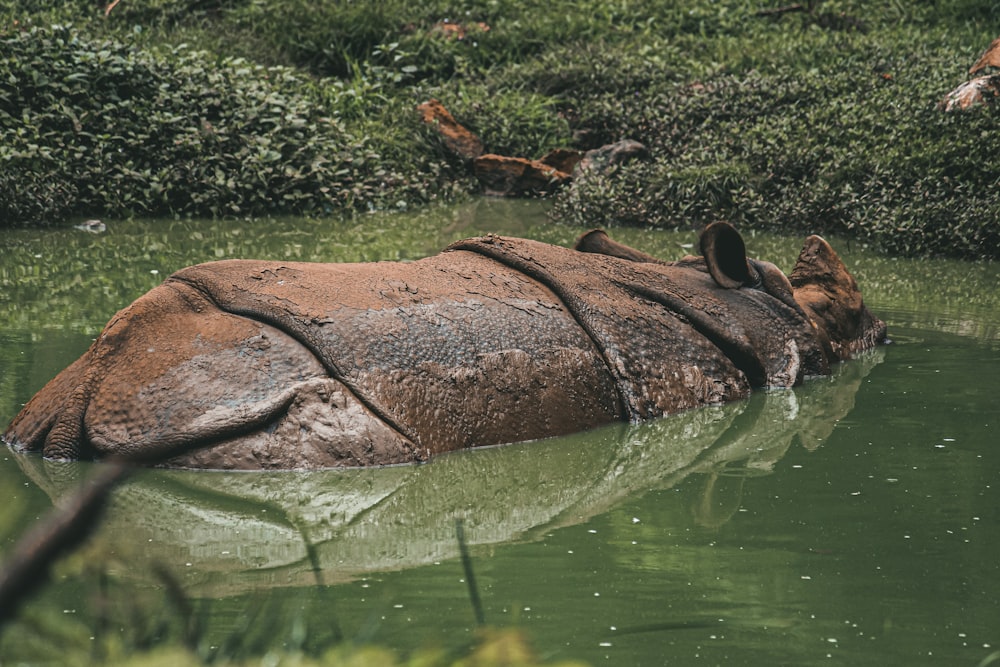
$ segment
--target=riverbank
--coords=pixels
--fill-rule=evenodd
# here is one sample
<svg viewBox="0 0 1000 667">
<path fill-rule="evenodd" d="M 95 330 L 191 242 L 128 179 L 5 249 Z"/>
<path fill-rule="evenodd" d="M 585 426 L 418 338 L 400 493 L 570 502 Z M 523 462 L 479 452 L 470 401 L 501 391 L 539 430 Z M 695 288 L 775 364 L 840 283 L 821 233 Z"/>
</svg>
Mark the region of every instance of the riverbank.
<svg viewBox="0 0 1000 667">
<path fill-rule="evenodd" d="M 992 137 L 1000 113 L 994 104 L 946 114 L 937 107 L 995 35 L 989 3 L 967 0 L 944 8 L 828 2 L 770 7 L 747 1 L 656 3 L 573 2 L 478 4 L 462 9 L 440 2 L 335 3 L 159 2 L 25 8 L 11 0 L 0 0 L 0 61 L 5 71 L 0 93 L 0 226 L 50 224 L 83 217 L 198 216 L 256 217 L 282 213 L 311 214 L 410 208 L 478 193 L 482 187 L 463 158 L 452 154 L 414 108 L 435 97 L 494 154 L 537 158 L 557 148 L 586 150 L 626 138 L 643 143 L 651 156 L 565 186 L 553 194 L 552 216 L 572 224 L 597 226 L 694 227 L 720 218 L 745 228 L 844 235 L 892 255 L 1000 258 L 1000 200 Z"/>
</svg>

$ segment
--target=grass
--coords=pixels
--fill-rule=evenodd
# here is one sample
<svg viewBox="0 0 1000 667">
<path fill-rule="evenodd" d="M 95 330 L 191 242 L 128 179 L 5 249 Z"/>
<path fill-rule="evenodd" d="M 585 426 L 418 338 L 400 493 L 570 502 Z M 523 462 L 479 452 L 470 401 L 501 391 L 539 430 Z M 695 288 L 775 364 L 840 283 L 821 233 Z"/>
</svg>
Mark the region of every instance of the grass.
<svg viewBox="0 0 1000 667">
<path fill-rule="evenodd" d="M 999 113 L 995 106 L 944 115 L 936 106 L 995 35 L 995 2 L 910 3 L 812 2 L 808 11 L 759 14 L 782 3 L 690 0 L 675 3 L 554 0 L 550 2 L 387 2 L 313 3 L 252 0 L 122 1 L 105 18 L 99 6 L 53 0 L 30 5 L 0 0 L 0 18 L 7 17 L 0 50 L 9 77 L 1 85 L 0 224 L 39 224 L 77 215 L 264 215 L 275 212 L 317 213 L 413 206 L 477 192 L 479 186 L 412 113 L 413 106 L 435 96 L 484 141 L 487 151 L 535 158 L 556 147 L 591 148 L 627 137 L 648 144 L 654 159 L 577 183 L 556 196 L 552 215 L 574 224 L 688 227 L 727 218 L 743 227 L 849 235 L 891 254 L 992 258 L 1000 256 L 998 177 L 990 141 Z M 157 89 L 156 106 L 170 114 L 124 104 L 114 90 Z M 260 108 L 276 101 L 292 113 L 291 128 L 264 121 Z M 38 71 L 51 83 L 78 82 L 79 101 L 66 105 L 64 90 L 39 88 Z M 225 141 L 204 129 L 212 90 L 225 102 L 208 121 L 226 132 Z M 111 72 L 98 56 L 109 50 L 129 66 Z M 464 39 L 448 38 L 444 23 L 465 25 Z M 25 67 L 29 51 L 40 65 Z"/>
</svg>

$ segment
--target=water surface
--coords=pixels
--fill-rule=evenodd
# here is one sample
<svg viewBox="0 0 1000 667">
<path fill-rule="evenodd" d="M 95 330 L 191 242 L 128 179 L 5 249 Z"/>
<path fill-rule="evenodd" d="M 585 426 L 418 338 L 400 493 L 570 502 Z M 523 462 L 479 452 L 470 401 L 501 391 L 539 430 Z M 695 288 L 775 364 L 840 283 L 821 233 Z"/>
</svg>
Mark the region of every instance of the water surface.
<svg viewBox="0 0 1000 667">
<path fill-rule="evenodd" d="M 894 343 L 794 390 L 760 393 L 745 402 L 702 409 L 642 425 L 617 425 L 564 438 L 448 455 L 427 465 L 368 470 L 267 474 L 146 471 L 118 490 L 103 528 L 85 550 L 61 563 L 54 579 L 0 638 L 0 655 L 12 661 L 59 662 L 59 650 L 93 654 L 97 636 L 135 644 L 179 633 L 161 570 L 187 591 L 205 628 L 205 647 L 262 652 L 280 646 L 319 651 L 338 640 L 375 641 L 405 652 L 423 646 L 462 647 L 475 626 L 455 536 L 455 519 L 463 519 L 487 623 L 523 627 L 542 656 L 616 665 L 707 664 L 976 665 L 1000 649 L 1000 511 L 997 395 L 1000 391 L 1000 271 L 996 265 L 885 259 L 834 241 L 861 284 L 871 309 L 888 321 Z M 549 224 L 538 204 L 484 200 L 456 208 L 346 220 L 112 222 L 102 235 L 72 229 L 4 232 L 0 247 L 0 417 L 4 425 L 40 386 L 82 353 L 114 312 L 182 266 L 227 256 L 327 261 L 409 260 L 430 254 L 455 239 L 486 232 L 520 235 L 568 245 L 581 230 Z M 0 552 L 93 468 L 92 464 L 53 464 L 3 451 L 0 455 Z M 695 234 L 616 229 L 613 236 L 668 260 L 690 251 Z M 802 239 L 748 236 L 750 253 L 790 269 Z M 103 598 L 113 600 L 111 618 L 100 613 Z"/>
</svg>

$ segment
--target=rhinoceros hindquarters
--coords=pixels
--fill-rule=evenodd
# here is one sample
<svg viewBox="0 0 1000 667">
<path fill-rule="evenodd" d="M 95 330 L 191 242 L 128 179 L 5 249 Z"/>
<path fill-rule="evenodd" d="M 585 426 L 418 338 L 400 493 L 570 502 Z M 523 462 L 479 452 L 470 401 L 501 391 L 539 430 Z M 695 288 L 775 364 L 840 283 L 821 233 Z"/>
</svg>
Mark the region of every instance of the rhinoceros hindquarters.
<svg viewBox="0 0 1000 667">
<path fill-rule="evenodd" d="M 4 438 L 22 450 L 40 450 L 48 458 L 117 457 L 154 461 L 177 456 L 172 465 L 230 468 L 286 468 L 415 461 L 420 458 L 412 444 L 365 409 L 344 385 L 328 377 L 321 363 L 297 341 L 271 325 L 219 310 L 195 288 L 169 280 L 116 315 L 84 356 L 46 386 L 12 424 Z M 330 438 L 327 424 L 336 424 L 342 437 Z"/>
<path fill-rule="evenodd" d="M 46 447 L 46 454 L 51 458 L 62 460 L 72 460 L 80 457 L 79 439 L 82 433 L 82 416 L 87 403 L 81 396 L 81 389 L 88 370 L 88 360 L 85 354 L 55 377 L 25 405 L 3 434 L 3 441 L 20 451 L 39 451 Z"/>
<path fill-rule="evenodd" d="M 218 437 L 208 446 L 192 449 L 180 448 L 181 453 L 163 462 L 168 467 L 253 470 L 258 469 L 303 469 L 396 464 L 417 462 L 426 458 L 425 454 L 374 414 L 338 380 L 317 377 L 291 386 L 282 394 L 258 406 L 263 413 L 271 406 L 275 407 L 263 429 L 225 429 L 223 421 L 215 431 Z M 177 433 L 178 438 L 183 439 L 187 433 Z M 208 435 L 211 429 L 205 429 L 201 435 Z"/>
</svg>

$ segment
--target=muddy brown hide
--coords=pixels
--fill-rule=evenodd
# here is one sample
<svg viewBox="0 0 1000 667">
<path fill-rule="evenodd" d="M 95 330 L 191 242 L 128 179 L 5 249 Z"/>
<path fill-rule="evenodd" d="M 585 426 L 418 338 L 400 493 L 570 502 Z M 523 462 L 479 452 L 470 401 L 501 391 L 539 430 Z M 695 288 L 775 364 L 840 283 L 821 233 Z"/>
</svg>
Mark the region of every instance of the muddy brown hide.
<svg viewBox="0 0 1000 667">
<path fill-rule="evenodd" d="M 532 241 L 491 236 L 454 243 L 445 253 L 412 263 L 316 264 L 237 260 L 214 262 L 184 269 L 116 315 L 88 352 L 40 391 L 14 420 L 3 438 L 17 449 L 40 451 L 53 460 L 116 456 L 195 468 L 278 469 L 392 464 L 419 461 L 444 451 L 566 434 L 617 420 L 640 421 L 698 406 L 746 397 L 753 386 L 792 386 L 808 375 L 828 374 L 835 349 L 828 336 L 819 335 L 812 311 L 798 304 L 784 275 L 722 251 L 723 262 L 692 257 L 670 265 L 644 256 L 617 257 L 615 251 L 582 252 Z M 727 248 L 734 240 L 725 229 L 718 242 Z"/>
</svg>

